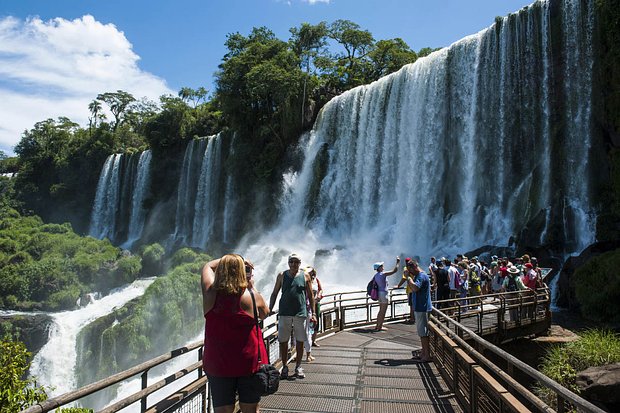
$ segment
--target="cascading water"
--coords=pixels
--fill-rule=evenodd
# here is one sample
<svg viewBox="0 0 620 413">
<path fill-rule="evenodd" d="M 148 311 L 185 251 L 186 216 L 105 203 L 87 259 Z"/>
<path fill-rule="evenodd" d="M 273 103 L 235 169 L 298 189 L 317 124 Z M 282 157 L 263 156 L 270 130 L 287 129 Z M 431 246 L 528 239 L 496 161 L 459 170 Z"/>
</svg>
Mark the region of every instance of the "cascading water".
<svg viewBox="0 0 620 413">
<path fill-rule="evenodd" d="M 47 394 L 52 397 L 76 389 L 75 370 L 77 353 L 76 346 L 77 336 L 80 330 L 89 323 L 107 314 L 131 300 L 144 294 L 147 287 L 156 279 L 154 278 L 135 280 L 132 284 L 114 290 L 108 295 L 91 303 L 85 307 L 77 310 L 50 314 L 53 318 L 53 323 L 49 333 L 49 339 L 46 345 L 34 356 L 29 373 L 37 379 L 38 384 L 50 389 Z"/>
<path fill-rule="evenodd" d="M 141 237 L 145 222 L 146 211 L 143 207 L 143 203 L 149 193 L 151 152 L 148 150 L 134 155 L 114 154 L 109 156 L 103 166 L 99 180 L 91 218 L 89 234 L 97 238 L 107 238 L 116 243 L 124 242 L 122 246 L 128 248 Z"/>
<path fill-rule="evenodd" d="M 210 137 L 194 140 L 188 144 L 184 157 L 177 199 L 176 221 L 174 238 L 184 244 L 204 248 L 212 235 L 218 212 L 218 192 L 220 185 L 222 152 L 221 147 L 222 137 L 218 134 Z"/>
<path fill-rule="evenodd" d="M 150 149 L 141 153 L 139 158 L 135 183 L 133 186 L 130 218 L 129 223 L 128 238 L 124 245 L 129 247 L 137 240 L 141 237 L 145 222 L 146 212 L 143 203 L 148 193 L 148 189 L 150 185 L 150 165 L 152 156 Z"/>
<path fill-rule="evenodd" d="M 355 88 L 331 100 L 321 111 L 310 137 L 302 171 L 286 175 L 281 224 L 264 235 L 255 245 L 240 247 L 250 257 L 258 261 L 257 267 L 272 277 L 286 266 L 286 254 L 292 250 L 302 254 L 335 284 L 362 287 L 374 261 L 386 260 L 386 269 L 396 253 L 421 256 L 450 255 L 486 245 L 505 245 L 537 215 L 553 220 L 551 211 L 569 207 L 572 213 L 563 213 L 564 228 L 579 227 L 579 231 L 566 232 L 566 243 L 580 249 L 594 239 L 589 192 L 592 91 L 592 10 L 577 0 L 561 2 L 562 18 L 551 21 L 551 3 L 543 0 L 519 12 L 499 20 L 493 26 L 422 59 L 370 85 Z M 553 38 L 551 24 L 561 24 L 561 41 Z M 552 118 L 562 123 L 562 134 L 549 127 Z M 547 227 L 554 223 L 548 221 L 540 231 L 547 237 Z M 553 53 L 566 57 L 559 64 Z M 353 276 L 361 267 L 364 278 Z M 325 163 L 324 174 L 315 172 Z"/>
<path fill-rule="evenodd" d="M 113 154 L 107 158 L 102 169 L 98 183 L 90 224 L 89 235 L 99 239 L 106 238 L 113 239 L 115 234 L 116 215 L 118 208 L 120 185 L 119 172 L 122 154 Z"/>
</svg>

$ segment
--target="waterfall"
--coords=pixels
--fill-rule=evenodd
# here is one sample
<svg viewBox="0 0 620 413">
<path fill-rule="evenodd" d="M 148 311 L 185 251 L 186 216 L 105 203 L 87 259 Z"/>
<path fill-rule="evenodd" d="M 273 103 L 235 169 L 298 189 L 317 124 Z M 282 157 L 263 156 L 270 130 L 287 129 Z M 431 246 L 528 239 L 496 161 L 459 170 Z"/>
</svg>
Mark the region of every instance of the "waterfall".
<svg viewBox="0 0 620 413">
<path fill-rule="evenodd" d="M 215 229 L 215 224 L 219 213 L 218 204 L 222 162 L 221 136 L 219 134 L 210 137 L 194 140 L 188 144 L 184 157 L 178 189 L 174 238 L 183 244 L 205 248 Z"/>
<path fill-rule="evenodd" d="M 425 257 L 432 255 L 451 255 L 486 245 L 506 246 L 537 215 L 547 220 L 540 230 L 542 238 L 549 236 L 548 226 L 562 224 L 568 245 L 584 246 L 594 238 L 593 207 L 589 201 L 589 177 L 593 166 L 589 161 L 591 135 L 593 6 L 577 0 L 556 3 L 541 1 L 497 21 L 494 25 L 402 68 L 398 72 L 334 98 L 324 106 L 307 141 L 304 164 L 300 172 L 285 174 L 280 224 L 252 245 L 241 245 L 244 254 L 257 261 L 257 267 L 274 278 L 277 271 L 286 269 L 286 256 L 291 250 L 302 254 L 303 264 L 314 264 L 336 285 L 364 286 L 365 278 L 351 277 L 354 268 L 370 275 L 372 261 L 386 261 L 386 269 L 397 254 Z M 563 11 L 552 20 L 554 3 Z M 559 220 L 548 211 L 565 210 Z M 562 124 L 562 130 L 550 127 L 553 119 Z M 561 24 L 559 39 L 553 32 Z"/>
<path fill-rule="evenodd" d="M 119 175 L 120 163 L 122 158 L 122 154 L 113 154 L 107 158 L 102 169 L 98 183 L 93 210 L 91 216 L 91 222 L 89 231 L 89 235 L 99 239 L 106 238 L 113 239 L 115 233 L 116 215 L 118 208 L 120 185 Z"/>
<path fill-rule="evenodd" d="M 137 240 L 141 237 L 145 222 L 146 211 L 143 206 L 150 184 L 150 174 L 151 150 L 141 152 L 138 163 L 138 169 L 133 189 L 130 218 L 129 222 L 128 239 L 125 244 L 129 247 Z"/>
<path fill-rule="evenodd" d="M 221 168 L 221 140 L 217 134 L 215 137 L 209 139 L 204 155 L 196 192 L 197 192 L 194 208 L 195 213 L 192 231 L 192 245 L 198 247 L 205 248 L 210 238 L 213 233 L 215 220 L 218 212 L 217 207 L 219 183 Z"/>
<path fill-rule="evenodd" d="M 75 371 L 77 352 L 76 348 L 77 336 L 80 330 L 89 323 L 107 314 L 131 300 L 141 296 L 149 285 L 156 279 L 154 278 L 136 280 L 131 284 L 114 290 L 108 295 L 89 304 L 85 307 L 74 311 L 67 311 L 50 314 L 54 320 L 49 333 L 49 340 L 41 350 L 35 355 L 30 368 L 30 374 L 37 378 L 37 383 L 49 389 L 48 396 L 53 397 L 76 389 Z"/>
<path fill-rule="evenodd" d="M 98 183 L 91 219 L 89 235 L 99 239 L 106 238 L 115 243 L 120 243 L 124 240 L 123 247 L 130 248 L 133 243 L 141 237 L 145 222 L 146 212 L 143 207 L 143 203 L 149 193 L 151 150 L 132 155 L 118 154 L 110 155 L 106 160 L 102 169 Z"/>
</svg>

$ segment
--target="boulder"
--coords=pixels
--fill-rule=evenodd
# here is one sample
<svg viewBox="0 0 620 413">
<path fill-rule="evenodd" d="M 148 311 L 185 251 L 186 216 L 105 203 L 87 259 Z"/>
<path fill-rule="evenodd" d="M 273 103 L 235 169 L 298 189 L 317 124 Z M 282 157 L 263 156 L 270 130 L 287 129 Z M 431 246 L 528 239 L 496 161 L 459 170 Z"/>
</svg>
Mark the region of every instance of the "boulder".
<svg viewBox="0 0 620 413">
<path fill-rule="evenodd" d="M 579 305 L 575 297 L 574 284 L 570 281 L 576 269 L 583 265 L 589 260 L 594 257 L 615 249 L 620 248 L 620 241 L 616 240 L 617 241 L 599 242 L 595 243 L 586 248 L 579 256 L 573 256 L 568 258 L 564 264 L 559 275 L 556 306 L 572 309 L 577 309 Z"/>
<path fill-rule="evenodd" d="M 52 319 L 49 315 L 43 314 L 18 314 L 20 315 L 4 316 L 0 316 L 0 331 L 4 334 L 8 334 L 15 340 L 23 342 L 30 353 L 35 354 L 48 342 L 49 329 Z"/>
<path fill-rule="evenodd" d="M 580 390 L 580 395 L 593 403 L 612 411 L 617 411 L 620 406 L 620 363 L 616 363 L 602 366 L 589 368 L 577 374 L 576 384 Z"/>
</svg>

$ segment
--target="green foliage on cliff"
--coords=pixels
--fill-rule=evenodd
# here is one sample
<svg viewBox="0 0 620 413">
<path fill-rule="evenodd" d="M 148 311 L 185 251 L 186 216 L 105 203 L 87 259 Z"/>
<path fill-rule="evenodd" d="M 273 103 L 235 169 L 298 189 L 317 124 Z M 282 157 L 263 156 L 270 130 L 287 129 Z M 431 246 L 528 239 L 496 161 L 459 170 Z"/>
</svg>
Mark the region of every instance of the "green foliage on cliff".
<svg viewBox="0 0 620 413">
<path fill-rule="evenodd" d="M 37 386 L 35 379 L 23 379 L 25 376 L 30 366 L 30 359 L 31 355 L 21 342 L 16 342 L 3 338 L 0 342 L 0 413 L 14 413 L 22 410 L 30 406 L 47 399 L 46 393 L 43 387 Z"/>
<path fill-rule="evenodd" d="M 611 322 L 620 322 L 620 277 L 617 272 L 620 267 L 620 249 L 599 255 L 591 259 L 575 271 L 575 273 L 571 278 L 571 282 L 574 286 L 577 300 L 579 302 L 582 315 L 587 318 L 608 323 Z"/>
<path fill-rule="evenodd" d="M 597 51 L 600 63 L 597 68 L 598 74 L 598 83 L 595 87 L 601 92 L 594 96 L 601 102 L 597 104 L 597 124 L 603 130 L 607 140 L 607 144 L 612 148 L 609 152 L 610 178 L 607 186 L 600 191 L 605 195 L 601 202 L 602 208 L 597 221 L 597 240 L 602 241 L 620 239 L 620 105 L 620 0 L 596 0 L 595 4 L 597 13 L 598 27 Z"/>
<path fill-rule="evenodd" d="M 603 95 L 604 114 L 603 125 L 608 131 L 618 137 L 620 136 L 620 97 L 620 67 L 617 62 L 620 62 L 620 0 L 596 0 L 597 15 L 599 26 L 600 46 L 601 60 L 600 75 L 602 83 L 601 88 Z"/>
<path fill-rule="evenodd" d="M 620 335 L 604 330 L 588 330 L 580 334 L 580 338 L 576 341 L 554 346 L 549 349 L 544 357 L 539 370 L 547 376 L 575 393 L 580 393 L 576 383 L 576 374 L 590 367 L 601 366 L 620 362 Z M 556 395 L 545 388 L 537 388 L 537 394 L 552 407 L 556 406 L 557 400 Z"/>
<path fill-rule="evenodd" d="M 133 280 L 141 273 L 140 257 L 120 256 L 120 249 L 113 246 L 109 241 L 80 236 L 73 232 L 70 224 L 45 224 L 38 216 L 22 216 L 13 209 L 4 206 L 0 211 L 0 308 L 60 310 L 73 308 L 81 293 L 93 291 L 105 291 Z"/>
<path fill-rule="evenodd" d="M 200 282 L 201 267 L 211 258 L 203 254 L 197 254 L 188 249 L 183 249 L 176 253 L 171 262 L 181 263 L 164 276 L 157 278 L 148 288 L 143 296 L 135 300 L 90 324 L 78 334 L 78 383 L 82 385 L 126 369 L 178 347 L 185 345 L 187 340 L 199 334 L 203 327 L 203 321 Z"/>
</svg>

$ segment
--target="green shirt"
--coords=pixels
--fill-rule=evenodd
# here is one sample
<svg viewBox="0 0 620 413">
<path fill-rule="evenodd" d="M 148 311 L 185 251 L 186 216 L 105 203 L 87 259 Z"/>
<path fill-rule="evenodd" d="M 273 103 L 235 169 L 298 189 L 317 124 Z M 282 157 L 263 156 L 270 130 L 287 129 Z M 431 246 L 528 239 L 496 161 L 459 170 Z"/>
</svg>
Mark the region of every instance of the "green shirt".
<svg viewBox="0 0 620 413">
<path fill-rule="evenodd" d="M 282 288 L 282 293 L 279 304 L 279 316 L 290 316 L 307 317 L 306 300 L 306 288 L 305 271 L 300 270 L 294 278 L 290 275 L 288 270 L 283 273 Z"/>
</svg>

